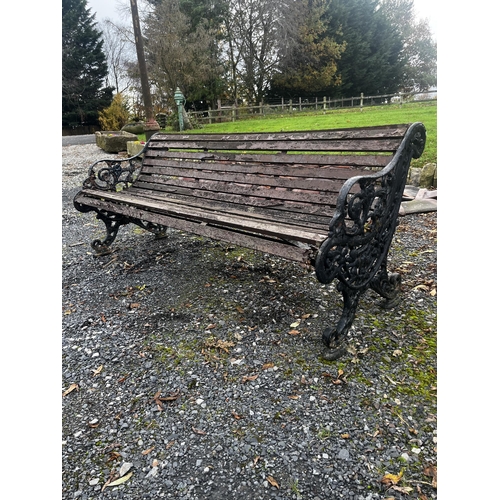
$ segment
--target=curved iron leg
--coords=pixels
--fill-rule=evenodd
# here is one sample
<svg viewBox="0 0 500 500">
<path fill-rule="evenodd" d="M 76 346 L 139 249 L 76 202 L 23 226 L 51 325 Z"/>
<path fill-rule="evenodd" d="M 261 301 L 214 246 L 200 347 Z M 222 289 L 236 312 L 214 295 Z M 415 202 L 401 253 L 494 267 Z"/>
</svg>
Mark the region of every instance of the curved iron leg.
<svg viewBox="0 0 500 500">
<path fill-rule="evenodd" d="M 328 328 L 323 332 L 322 341 L 327 347 L 323 353 L 322 357 L 327 360 L 334 360 L 344 355 L 347 351 L 344 342 L 346 336 L 354 320 L 359 301 L 365 290 L 352 290 L 340 282 L 338 289 L 342 292 L 343 296 L 344 305 L 342 314 L 336 328 Z"/>
<path fill-rule="evenodd" d="M 111 253 L 110 246 L 116 237 L 120 226 L 127 224 L 129 221 L 128 217 L 115 214 L 110 214 L 103 212 L 97 212 L 96 218 L 103 221 L 106 227 L 107 234 L 106 238 L 102 241 L 98 239 L 94 240 L 91 245 L 94 251 L 99 255 L 105 255 Z"/>
<path fill-rule="evenodd" d="M 400 294 L 401 288 L 401 276 L 397 273 L 387 273 L 387 260 L 384 260 L 379 270 L 370 283 L 370 288 L 386 299 L 385 301 L 380 303 L 380 306 L 385 309 L 389 309 L 395 307 L 400 302 L 401 298 Z"/>
</svg>

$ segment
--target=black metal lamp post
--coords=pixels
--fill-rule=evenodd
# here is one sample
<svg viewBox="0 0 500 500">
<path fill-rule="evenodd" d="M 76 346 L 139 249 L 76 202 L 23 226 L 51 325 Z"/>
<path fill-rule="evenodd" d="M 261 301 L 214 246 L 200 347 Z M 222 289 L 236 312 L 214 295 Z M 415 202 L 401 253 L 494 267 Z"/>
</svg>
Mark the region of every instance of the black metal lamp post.
<svg viewBox="0 0 500 500">
<path fill-rule="evenodd" d="M 144 54 L 144 49 L 142 36 L 140 28 L 139 18 L 137 4 L 137 0 L 130 0 L 131 9 L 133 24 L 136 49 L 140 74 L 141 84 L 146 116 L 145 133 L 147 141 L 156 132 L 161 129 L 153 114 L 153 109 Z"/>
</svg>

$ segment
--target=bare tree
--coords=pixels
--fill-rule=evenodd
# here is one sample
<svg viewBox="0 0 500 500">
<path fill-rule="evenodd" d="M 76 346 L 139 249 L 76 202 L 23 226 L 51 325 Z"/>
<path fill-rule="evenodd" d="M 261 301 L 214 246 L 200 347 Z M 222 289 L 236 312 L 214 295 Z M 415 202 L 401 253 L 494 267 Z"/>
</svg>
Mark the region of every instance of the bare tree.
<svg viewBox="0 0 500 500">
<path fill-rule="evenodd" d="M 108 69 L 107 84 L 114 87 L 116 93 L 123 93 L 130 89 L 133 83 L 129 70 L 130 65 L 134 63 L 134 53 L 133 38 L 130 33 L 130 29 L 125 26 L 116 24 L 107 18 L 101 25 L 104 43 L 104 50 L 107 59 Z"/>
</svg>

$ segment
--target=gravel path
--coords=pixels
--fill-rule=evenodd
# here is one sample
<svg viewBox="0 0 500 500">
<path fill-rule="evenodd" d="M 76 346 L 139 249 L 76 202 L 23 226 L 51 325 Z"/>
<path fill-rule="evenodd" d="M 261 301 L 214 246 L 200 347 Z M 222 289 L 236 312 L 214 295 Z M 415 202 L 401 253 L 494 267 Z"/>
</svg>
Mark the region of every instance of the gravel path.
<svg viewBox="0 0 500 500">
<path fill-rule="evenodd" d="M 93 161 L 107 156 L 95 144 L 63 147 L 62 322 L 62 500 L 79 499 L 326 499 L 374 500 L 386 498 L 425 499 L 437 498 L 436 367 L 436 213 L 412 214 L 402 218 L 391 250 L 390 269 L 399 271 L 403 278 L 403 301 L 394 311 L 379 310 L 375 293 L 366 293 L 349 336 L 350 354 L 337 362 L 321 361 L 321 330 L 340 312 L 341 300 L 333 285 L 319 285 L 312 271 L 274 257 L 173 231 L 162 241 L 133 226 L 121 228 L 110 255 L 94 258 L 89 242 L 104 235 L 103 226 L 92 214 L 81 214 L 72 207 L 72 199 Z"/>
</svg>

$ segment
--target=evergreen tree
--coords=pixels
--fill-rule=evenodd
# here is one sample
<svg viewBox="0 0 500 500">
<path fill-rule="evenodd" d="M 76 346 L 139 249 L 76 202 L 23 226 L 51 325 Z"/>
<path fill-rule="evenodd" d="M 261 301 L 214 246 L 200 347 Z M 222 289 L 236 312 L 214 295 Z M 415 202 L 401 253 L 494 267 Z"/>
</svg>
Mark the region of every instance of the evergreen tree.
<svg viewBox="0 0 500 500">
<path fill-rule="evenodd" d="M 64 127 L 73 124 L 81 124 L 94 125 L 98 124 L 98 112 L 111 104 L 113 87 L 102 87 L 107 74 L 107 65 L 100 33 L 96 27 L 95 14 L 91 14 L 87 6 L 87 0 L 62 0 L 62 122 Z"/>
<path fill-rule="evenodd" d="M 404 64 L 400 56 L 403 47 L 403 43 L 400 35 L 387 16 L 384 10 L 380 9 L 379 0 L 331 0 L 329 6 L 331 14 L 330 31 L 332 37 L 339 43 L 345 43 L 346 47 L 338 64 L 338 69 L 342 82 L 334 94 L 345 97 L 358 96 L 362 93 L 369 95 L 392 93 L 397 91 L 402 78 Z"/>
</svg>

